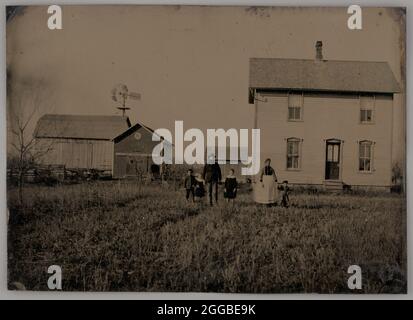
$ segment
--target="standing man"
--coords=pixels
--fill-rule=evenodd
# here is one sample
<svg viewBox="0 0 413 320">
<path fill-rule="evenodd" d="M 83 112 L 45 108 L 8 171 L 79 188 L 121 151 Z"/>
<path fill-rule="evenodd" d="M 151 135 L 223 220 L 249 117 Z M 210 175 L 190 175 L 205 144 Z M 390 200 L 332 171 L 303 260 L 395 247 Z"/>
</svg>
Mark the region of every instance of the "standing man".
<svg viewBox="0 0 413 320">
<path fill-rule="evenodd" d="M 205 164 L 203 174 L 203 178 L 205 182 L 208 186 L 208 192 L 210 204 L 211 206 L 213 205 L 212 198 L 213 197 L 212 193 L 214 192 L 215 194 L 215 198 L 216 204 L 218 201 L 218 185 L 222 178 L 221 171 L 220 167 L 215 157 L 213 156 L 209 156 L 209 161 Z"/>
</svg>

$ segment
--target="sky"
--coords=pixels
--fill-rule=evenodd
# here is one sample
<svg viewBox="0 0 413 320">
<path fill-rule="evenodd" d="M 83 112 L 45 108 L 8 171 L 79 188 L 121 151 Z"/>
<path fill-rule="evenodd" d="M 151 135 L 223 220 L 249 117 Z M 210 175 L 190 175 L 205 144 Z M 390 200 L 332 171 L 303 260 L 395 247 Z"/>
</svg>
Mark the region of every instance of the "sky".
<svg viewBox="0 0 413 320">
<path fill-rule="evenodd" d="M 404 91 L 404 12 L 396 9 L 363 8 L 363 30 L 350 30 L 347 26 L 347 8 L 279 8 L 183 6 L 120 6 L 62 6 L 63 30 L 51 30 L 47 28 L 47 6 L 28 6 L 7 23 L 7 68 L 11 76 L 8 85 L 15 88 L 28 79 L 45 83 L 52 112 L 63 114 L 120 114 L 111 98 L 111 89 L 118 83 L 125 83 L 131 91 L 141 93 L 141 101 L 128 101 L 131 110 L 127 112 L 133 123 L 139 121 L 152 128 L 174 128 L 174 120 L 184 120 L 184 128 L 253 128 L 253 106 L 248 103 L 249 59 L 253 57 L 315 59 L 315 41 L 323 40 L 323 56 L 327 60 L 387 61 Z M 405 149 L 405 94 L 396 94 L 394 102 L 394 150 L 395 160 L 403 158 Z"/>
</svg>

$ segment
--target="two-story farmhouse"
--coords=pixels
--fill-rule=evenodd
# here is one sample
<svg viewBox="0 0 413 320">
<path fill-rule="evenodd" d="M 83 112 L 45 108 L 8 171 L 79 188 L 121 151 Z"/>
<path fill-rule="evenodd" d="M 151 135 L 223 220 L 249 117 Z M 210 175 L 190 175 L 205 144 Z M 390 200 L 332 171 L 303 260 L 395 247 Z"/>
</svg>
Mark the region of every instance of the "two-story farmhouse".
<svg viewBox="0 0 413 320">
<path fill-rule="evenodd" d="M 250 71 L 249 102 L 255 105 L 254 127 L 261 129 L 261 159 L 270 158 L 279 178 L 294 184 L 326 186 L 332 188 L 341 188 L 345 184 L 354 187 L 371 187 L 383 189 L 389 189 L 391 185 L 392 157 L 393 94 L 399 92 L 399 86 L 387 62 L 344 61 L 324 60 L 322 56 L 322 44 L 319 40 L 316 45 L 316 60 L 250 58 Z"/>
</svg>

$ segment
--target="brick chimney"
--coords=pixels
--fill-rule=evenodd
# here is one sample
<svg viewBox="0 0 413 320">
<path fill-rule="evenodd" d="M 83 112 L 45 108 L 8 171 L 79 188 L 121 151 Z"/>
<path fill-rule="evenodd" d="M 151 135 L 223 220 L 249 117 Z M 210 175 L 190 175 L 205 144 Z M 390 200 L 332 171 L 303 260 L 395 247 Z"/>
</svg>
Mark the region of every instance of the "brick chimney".
<svg viewBox="0 0 413 320">
<path fill-rule="evenodd" d="M 322 41 L 317 41 L 315 46 L 316 48 L 316 60 L 320 61 L 323 60 L 322 49 Z"/>
</svg>

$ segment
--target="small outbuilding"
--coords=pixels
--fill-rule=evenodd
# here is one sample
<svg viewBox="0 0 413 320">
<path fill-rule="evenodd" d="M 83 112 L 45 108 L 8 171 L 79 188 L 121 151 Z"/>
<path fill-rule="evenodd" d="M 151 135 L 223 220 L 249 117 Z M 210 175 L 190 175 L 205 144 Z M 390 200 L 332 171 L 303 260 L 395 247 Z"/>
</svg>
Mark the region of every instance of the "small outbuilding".
<svg viewBox="0 0 413 320">
<path fill-rule="evenodd" d="M 152 156 L 153 149 L 161 142 L 159 141 L 152 141 L 154 130 L 140 123 L 137 123 L 113 139 L 114 147 L 113 174 L 113 178 L 141 177 L 147 174 L 157 177 L 161 174 L 161 167 L 154 163 Z"/>
</svg>

